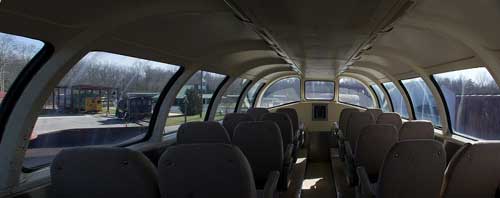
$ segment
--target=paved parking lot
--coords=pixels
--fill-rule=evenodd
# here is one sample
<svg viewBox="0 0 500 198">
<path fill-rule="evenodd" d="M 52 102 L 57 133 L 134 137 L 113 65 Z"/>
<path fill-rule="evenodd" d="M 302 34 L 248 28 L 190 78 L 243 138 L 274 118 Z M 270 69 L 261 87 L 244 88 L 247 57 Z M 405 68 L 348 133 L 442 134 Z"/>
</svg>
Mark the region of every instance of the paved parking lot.
<svg viewBox="0 0 500 198">
<path fill-rule="evenodd" d="M 137 123 L 126 123 L 124 120 L 111 116 L 106 117 L 105 115 L 76 115 L 74 116 L 53 116 L 39 117 L 36 123 L 34 128 L 34 132 L 39 135 L 42 134 L 57 131 L 68 129 L 85 128 L 100 128 L 123 127 L 136 127 L 141 125 Z M 143 123 L 146 125 L 148 123 Z"/>
</svg>

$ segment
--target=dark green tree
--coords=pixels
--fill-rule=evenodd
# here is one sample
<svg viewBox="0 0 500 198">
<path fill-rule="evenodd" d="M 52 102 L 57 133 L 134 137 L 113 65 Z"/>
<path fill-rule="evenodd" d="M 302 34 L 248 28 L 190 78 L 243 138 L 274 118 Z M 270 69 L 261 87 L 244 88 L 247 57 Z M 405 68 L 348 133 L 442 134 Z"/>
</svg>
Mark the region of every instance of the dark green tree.
<svg viewBox="0 0 500 198">
<path fill-rule="evenodd" d="M 200 114 L 202 111 L 203 106 L 202 105 L 202 98 L 199 89 L 193 88 L 191 88 L 186 90 L 185 95 L 186 98 L 181 102 L 179 106 L 181 111 L 183 114 L 188 116 Z"/>
</svg>

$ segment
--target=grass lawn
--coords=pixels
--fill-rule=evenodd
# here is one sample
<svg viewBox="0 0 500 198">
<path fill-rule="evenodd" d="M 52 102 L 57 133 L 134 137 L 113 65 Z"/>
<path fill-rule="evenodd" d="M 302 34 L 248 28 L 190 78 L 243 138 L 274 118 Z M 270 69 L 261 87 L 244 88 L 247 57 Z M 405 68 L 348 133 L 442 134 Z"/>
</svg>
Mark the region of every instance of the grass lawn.
<svg viewBox="0 0 500 198">
<path fill-rule="evenodd" d="M 167 119 L 167 123 L 166 126 L 173 126 L 183 124 L 185 120 L 185 117 L 183 116 L 178 116 L 174 117 L 170 117 Z M 200 118 L 200 115 L 187 116 L 187 122 L 199 121 L 203 121 L 205 116 L 205 114 L 204 112 Z M 219 114 L 215 116 L 215 120 L 222 120 L 224 117 L 224 115 L 221 115 Z"/>
</svg>

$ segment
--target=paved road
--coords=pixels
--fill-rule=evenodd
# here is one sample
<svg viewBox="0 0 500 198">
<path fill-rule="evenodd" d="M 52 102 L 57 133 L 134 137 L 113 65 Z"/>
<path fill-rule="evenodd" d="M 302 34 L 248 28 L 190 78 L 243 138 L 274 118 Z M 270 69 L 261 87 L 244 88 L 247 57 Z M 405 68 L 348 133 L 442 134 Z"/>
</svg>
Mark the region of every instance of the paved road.
<svg viewBox="0 0 500 198">
<path fill-rule="evenodd" d="M 38 135 L 46 133 L 68 129 L 83 128 L 101 128 L 124 127 L 136 127 L 141 125 L 134 123 L 126 123 L 121 119 L 111 116 L 107 117 L 103 115 L 77 115 L 75 116 L 55 116 L 39 117 L 35 125 L 34 130 Z M 142 124 L 146 125 L 149 123 L 144 123 Z"/>
</svg>

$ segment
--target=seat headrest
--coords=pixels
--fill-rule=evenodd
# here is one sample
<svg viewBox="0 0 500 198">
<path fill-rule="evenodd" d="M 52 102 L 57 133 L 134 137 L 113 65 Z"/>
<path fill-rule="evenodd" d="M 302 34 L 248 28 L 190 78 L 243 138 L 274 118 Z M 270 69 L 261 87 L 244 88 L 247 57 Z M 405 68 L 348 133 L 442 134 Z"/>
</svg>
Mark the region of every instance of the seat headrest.
<svg viewBox="0 0 500 198">
<path fill-rule="evenodd" d="M 482 142 L 471 144 L 465 144 L 452 158 L 445 172 L 441 195 L 443 197 L 495 197 L 500 179 L 500 156 L 498 152 L 500 149 L 500 141 L 491 141 L 489 142 Z"/>
<path fill-rule="evenodd" d="M 250 115 L 243 113 L 229 113 L 224 116 L 223 123 L 224 128 L 226 129 L 230 138 L 232 138 L 234 134 L 234 130 L 237 125 L 242 122 L 254 121 L 254 120 Z"/>
<path fill-rule="evenodd" d="M 264 121 L 272 121 L 276 123 L 279 126 L 284 146 L 285 146 L 292 143 L 293 139 L 292 124 L 290 119 L 288 115 L 284 113 L 267 113 L 263 115 L 261 120 Z"/>
<path fill-rule="evenodd" d="M 160 181 L 160 190 L 163 198 L 174 197 L 216 197 L 227 198 L 231 197 L 252 198 L 256 198 L 256 189 L 250 165 L 242 152 L 237 147 L 226 144 L 186 144 L 169 147 L 161 157 L 158 168 Z"/>
<path fill-rule="evenodd" d="M 368 109 L 365 111 L 369 113 L 373 116 L 374 120 L 377 120 L 378 116 L 382 114 L 384 112 L 380 109 Z"/>
<path fill-rule="evenodd" d="M 401 116 L 397 113 L 393 112 L 389 112 L 387 113 L 383 113 L 379 115 L 376 121 L 377 124 L 391 124 L 395 126 L 398 131 L 399 131 L 402 126 L 403 123 L 402 122 Z"/>
<path fill-rule="evenodd" d="M 277 112 L 282 113 L 286 113 L 288 115 L 292 122 L 292 126 L 294 131 L 297 131 L 299 128 L 299 121 L 298 114 L 296 110 L 292 108 L 281 108 L 276 111 Z"/>
<path fill-rule="evenodd" d="M 347 128 L 348 122 L 352 113 L 355 112 L 359 112 L 359 110 L 354 108 L 346 108 L 342 110 L 339 119 L 339 126 L 340 130 L 344 131 L 345 132 Z"/>
<path fill-rule="evenodd" d="M 139 152 L 123 148 L 99 147 L 84 147 L 80 148 L 65 149 L 56 156 L 51 166 L 51 181 L 54 197 L 121 197 L 125 198 L 148 197 L 159 197 L 158 178 L 155 166 L 143 155 Z"/>
<path fill-rule="evenodd" d="M 370 113 L 364 112 L 352 112 L 348 122 L 348 126 L 346 130 L 346 137 L 348 137 L 352 144 L 354 150 L 355 147 L 356 149 L 356 144 L 360 133 L 363 128 L 369 125 L 375 124 L 375 121 Z"/>
<path fill-rule="evenodd" d="M 434 139 L 434 128 L 432 124 L 432 122 L 423 120 L 414 120 L 412 121 L 408 121 L 403 124 L 400 130 L 399 135 L 399 139 L 401 140 L 414 139 Z"/>
<path fill-rule="evenodd" d="M 255 121 L 259 121 L 264 114 L 269 113 L 269 110 L 265 108 L 250 108 L 246 113 L 250 115 Z"/>
<path fill-rule="evenodd" d="M 446 166 L 446 154 L 441 143 L 434 140 L 405 140 L 397 143 L 392 147 L 386 157 L 382 168 L 380 172 L 377 191 L 377 197 L 439 197 L 439 194 L 444 170 Z"/>
<path fill-rule="evenodd" d="M 268 176 L 271 171 L 280 171 L 281 167 L 282 167 L 284 155 L 282 139 L 279 127 L 275 122 L 269 121 L 255 121 L 251 122 L 242 122 L 236 127 L 233 139 L 233 144 L 241 149 L 250 163 L 258 189 L 262 188 L 266 181 Z"/>
<path fill-rule="evenodd" d="M 221 143 L 230 144 L 231 142 L 228 134 L 226 130 L 220 123 L 213 121 L 200 122 L 190 122 L 182 124 L 179 128 L 177 134 L 177 144 L 185 144 L 206 143 Z"/>
<path fill-rule="evenodd" d="M 394 126 L 390 125 L 371 124 L 363 128 L 359 136 L 357 143 L 357 147 L 355 147 L 355 159 L 357 164 L 364 167 L 371 178 L 376 178 L 382 165 L 386 155 L 389 151 L 392 146 L 398 141 L 398 133 Z"/>
</svg>

